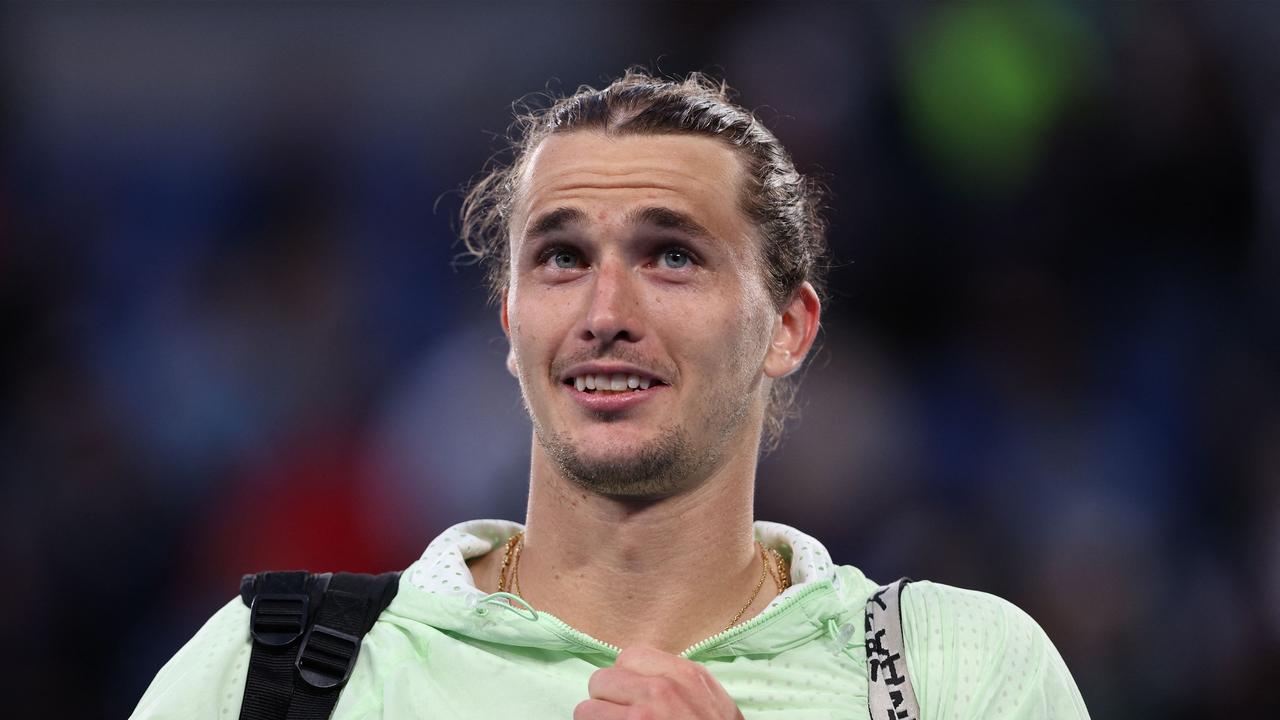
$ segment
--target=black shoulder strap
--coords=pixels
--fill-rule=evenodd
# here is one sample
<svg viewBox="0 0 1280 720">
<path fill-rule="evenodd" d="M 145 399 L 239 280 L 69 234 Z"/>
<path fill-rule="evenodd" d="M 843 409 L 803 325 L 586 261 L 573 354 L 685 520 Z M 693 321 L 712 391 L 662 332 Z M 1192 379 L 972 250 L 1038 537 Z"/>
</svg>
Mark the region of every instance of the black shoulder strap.
<svg viewBox="0 0 1280 720">
<path fill-rule="evenodd" d="M 372 575 L 347 573 L 311 574 L 304 572 L 268 572 L 243 577 L 240 597 L 251 609 L 251 631 L 253 645 L 240 716 L 241 720 L 323 720 L 331 714 L 341 690 L 354 668 L 362 639 L 397 593 L 399 573 Z"/>
<path fill-rule="evenodd" d="M 908 671 L 900 608 L 901 593 L 910 580 L 902 578 L 892 583 L 879 587 L 867 600 L 864 624 L 866 635 L 865 645 L 868 664 L 868 703 L 872 720 L 920 720 L 920 708 Z"/>
</svg>

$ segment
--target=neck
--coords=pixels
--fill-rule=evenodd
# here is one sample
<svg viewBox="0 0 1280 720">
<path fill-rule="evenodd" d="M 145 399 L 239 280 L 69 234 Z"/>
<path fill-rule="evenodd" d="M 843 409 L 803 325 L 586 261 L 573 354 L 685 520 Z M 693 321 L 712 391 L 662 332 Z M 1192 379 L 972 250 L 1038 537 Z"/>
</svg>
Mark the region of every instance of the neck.
<svg viewBox="0 0 1280 720">
<path fill-rule="evenodd" d="M 761 576 L 761 559 L 754 540 L 752 521 L 756 453 L 733 453 L 733 459 L 687 492 L 656 500 L 621 500 L 592 493 L 567 480 L 534 442 L 526 534 L 518 568 L 523 596 L 536 608 L 552 614 L 588 634 L 621 647 L 640 643 L 675 653 L 722 630 L 746 602 Z M 772 582 L 767 582 L 740 621 L 760 611 L 776 593 Z"/>
</svg>

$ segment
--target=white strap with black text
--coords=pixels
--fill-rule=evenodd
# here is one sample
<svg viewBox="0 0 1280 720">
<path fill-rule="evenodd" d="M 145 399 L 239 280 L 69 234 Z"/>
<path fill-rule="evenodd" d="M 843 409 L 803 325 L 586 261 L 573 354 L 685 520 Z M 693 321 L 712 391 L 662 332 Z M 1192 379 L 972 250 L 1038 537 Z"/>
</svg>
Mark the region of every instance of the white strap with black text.
<svg viewBox="0 0 1280 720">
<path fill-rule="evenodd" d="M 900 598 L 902 591 L 910 580 L 904 578 L 878 588 L 868 599 L 864 624 L 868 665 L 868 703 L 872 720 L 920 720 L 920 709 L 907 668 L 900 610 Z"/>
</svg>

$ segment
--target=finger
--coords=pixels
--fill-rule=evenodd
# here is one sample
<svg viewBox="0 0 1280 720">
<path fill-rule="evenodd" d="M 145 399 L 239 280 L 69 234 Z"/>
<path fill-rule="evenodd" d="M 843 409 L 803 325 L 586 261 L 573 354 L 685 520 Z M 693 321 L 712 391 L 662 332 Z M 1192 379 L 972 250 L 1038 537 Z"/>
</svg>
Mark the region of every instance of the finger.
<svg viewBox="0 0 1280 720">
<path fill-rule="evenodd" d="M 632 646 L 622 651 L 614 665 L 643 676 L 668 678 L 680 685 L 692 688 L 700 688 L 708 684 L 710 673 L 697 663 L 648 646 Z"/>
<path fill-rule="evenodd" d="M 654 676 L 668 676 L 683 669 L 687 669 L 686 665 L 697 665 L 692 662 L 671 654 L 648 646 L 637 645 L 628 647 L 620 652 L 616 661 L 614 667 L 623 668 L 641 675 Z"/>
<path fill-rule="evenodd" d="M 732 702 L 728 694 L 709 670 L 701 664 L 647 646 L 631 646 L 620 653 L 614 667 L 624 669 L 648 678 L 659 678 L 670 685 L 643 685 L 643 697 L 648 699 L 669 695 L 678 695 L 688 699 L 709 698 L 716 702 Z"/>
<path fill-rule="evenodd" d="M 578 704 L 574 709 L 573 720 L 625 720 L 629 711 L 627 706 L 596 699 L 589 699 Z"/>
<path fill-rule="evenodd" d="M 590 698 L 626 705 L 634 704 L 643 698 L 645 691 L 643 684 L 647 678 L 624 668 L 615 667 L 603 668 L 593 672 L 589 679 L 588 692 Z"/>
</svg>

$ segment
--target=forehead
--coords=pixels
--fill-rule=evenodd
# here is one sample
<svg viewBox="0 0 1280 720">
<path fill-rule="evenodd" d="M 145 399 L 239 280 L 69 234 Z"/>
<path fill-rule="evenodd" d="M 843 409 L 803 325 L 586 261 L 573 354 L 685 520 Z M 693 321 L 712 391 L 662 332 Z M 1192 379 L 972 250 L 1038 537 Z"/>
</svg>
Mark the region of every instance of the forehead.
<svg viewBox="0 0 1280 720">
<path fill-rule="evenodd" d="M 597 131 L 578 131 L 549 136 L 534 149 L 520 174 L 511 228 L 517 238 L 534 215 L 565 206 L 586 210 L 590 221 L 607 221 L 622 217 L 629 210 L 641 206 L 663 206 L 689 215 L 727 241 L 747 230 L 746 219 L 738 208 L 743 170 L 737 153 L 727 145 L 710 137 L 672 134 L 638 135 L 610 135 Z"/>
</svg>

